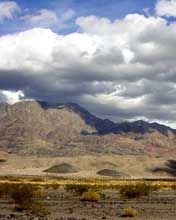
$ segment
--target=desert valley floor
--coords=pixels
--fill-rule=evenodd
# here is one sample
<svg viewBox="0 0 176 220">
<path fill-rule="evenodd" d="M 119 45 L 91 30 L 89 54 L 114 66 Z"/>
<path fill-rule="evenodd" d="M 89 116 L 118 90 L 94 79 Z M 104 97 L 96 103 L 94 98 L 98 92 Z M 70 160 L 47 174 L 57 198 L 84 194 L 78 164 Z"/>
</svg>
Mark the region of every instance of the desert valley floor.
<svg viewBox="0 0 176 220">
<path fill-rule="evenodd" d="M 52 187 L 52 184 L 51 187 L 47 187 L 47 194 L 42 201 L 44 203 L 47 210 L 47 214 L 41 213 L 34 214 L 29 211 L 24 211 L 20 210 L 16 211 L 14 209 L 14 203 L 4 198 L 0 198 L 0 207 L 1 211 L 0 216 L 0 220 L 5 220 L 9 219 L 16 220 L 93 220 L 104 219 L 113 220 L 132 219 L 124 216 L 123 215 L 125 209 L 130 208 L 136 210 L 137 214 L 133 219 L 140 220 L 175 220 L 176 216 L 176 192 L 173 190 L 167 188 L 153 192 L 148 196 L 141 198 L 134 198 L 132 199 L 122 198 L 118 190 L 116 189 L 107 189 L 101 190 L 101 198 L 98 202 L 90 201 L 83 201 L 81 196 L 73 193 L 67 190 L 63 186 L 57 187 Z M 39 179 L 31 180 L 36 183 Z M 18 182 L 20 180 L 14 179 Z"/>
<path fill-rule="evenodd" d="M 0 170 L 0 174 L 4 176 L 7 175 L 27 175 L 50 176 L 57 176 L 72 177 L 103 178 L 110 177 L 112 174 L 98 175 L 97 173 L 105 169 L 107 170 L 111 170 L 116 172 L 116 177 L 121 178 L 172 178 L 176 176 L 176 161 L 174 157 L 158 157 L 160 156 L 152 157 L 148 156 L 116 155 L 79 156 L 75 157 L 56 157 L 48 158 L 50 157 L 23 156 L 19 156 L 11 154 L 1 154 Z M 54 166 L 58 166 L 61 164 L 66 164 L 75 167 L 76 173 L 68 170 L 60 172 L 43 172 L 46 170 Z"/>
<path fill-rule="evenodd" d="M 67 183 L 74 181 L 78 184 L 85 180 L 98 180 L 107 182 L 109 181 L 123 181 L 123 179 L 128 179 L 125 184 L 131 183 L 133 178 L 140 178 L 140 179 L 147 178 L 154 179 L 160 184 L 160 179 L 165 179 L 175 185 L 175 181 L 176 169 L 174 157 L 161 157 L 139 156 L 111 155 L 107 156 L 103 155 L 99 156 L 58 157 L 52 158 L 47 158 L 26 156 L 19 156 L 11 154 L 1 154 L 0 170 L 1 176 L 1 181 L 5 180 L 10 181 L 14 179 L 19 184 L 23 175 L 24 176 L 35 184 L 42 178 L 47 179 L 59 184 L 59 187 L 47 187 L 47 195 L 42 201 L 46 205 L 48 212 L 47 214 L 33 214 L 27 211 L 18 211 L 14 210 L 14 204 L 12 201 L 5 198 L 0 198 L 0 207 L 1 211 L 0 216 L 0 220 L 5 220 L 9 219 L 16 220 L 91 220 L 106 219 L 110 220 L 131 219 L 127 217 L 123 217 L 123 213 L 126 208 L 131 208 L 136 210 L 137 216 L 132 219 L 140 220 L 176 220 L 176 193 L 175 188 L 169 188 L 166 183 L 163 189 L 152 192 L 150 195 L 142 198 L 133 198 L 135 199 L 122 198 L 118 189 L 105 188 L 101 190 L 101 198 L 98 202 L 82 201 L 80 196 L 66 190 L 62 183 L 62 177 Z M 62 173 L 59 171 L 62 166 Z"/>
</svg>

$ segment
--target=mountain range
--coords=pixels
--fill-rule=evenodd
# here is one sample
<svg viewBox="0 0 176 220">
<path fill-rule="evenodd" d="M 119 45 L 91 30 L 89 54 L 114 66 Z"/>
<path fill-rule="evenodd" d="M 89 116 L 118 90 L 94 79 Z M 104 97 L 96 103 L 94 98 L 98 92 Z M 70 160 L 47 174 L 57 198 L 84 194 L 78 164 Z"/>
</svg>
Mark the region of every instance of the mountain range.
<svg viewBox="0 0 176 220">
<path fill-rule="evenodd" d="M 107 119 L 101 119 L 90 113 L 86 109 L 75 103 L 50 103 L 38 101 L 22 101 L 12 105 L 5 103 L 0 103 L 0 150 L 22 155 L 32 155 L 63 156 L 107 154 L 130 155 L 171 155 L 176 152 L 176 130 L 164 125 L 156 123 L 149 123 L 141 120 L 132 122 L 115 123 Z"/>
</svg>

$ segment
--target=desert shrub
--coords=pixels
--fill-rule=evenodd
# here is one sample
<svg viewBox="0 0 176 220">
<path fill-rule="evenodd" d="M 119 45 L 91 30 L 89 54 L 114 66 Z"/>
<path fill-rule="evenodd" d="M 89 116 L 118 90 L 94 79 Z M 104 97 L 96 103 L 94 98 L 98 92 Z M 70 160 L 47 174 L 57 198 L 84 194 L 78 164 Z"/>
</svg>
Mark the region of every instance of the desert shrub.
<svg viewBox="0 0 176 220">
<path fill-rule="evenodd" d="M 47 192 L 43 189 L 45 188 L 41 186 L 39 188 L 38 186 L 34 192 L 34 197 L 37 198 L 45 198 L 47 196 Z"/>
<path fill-rule="evenodd" d="M 112 187 L 110 187 L 105 185 L 97 184 L 93 184 L 89 186 L 90 190 L 95 191 L 102 192 L 100 191 L 107 189 Z"/>
<path fill-rule="evenodd" d="M 68 210 L 69 215 L 70 214 L 73 214 L 74 212 L 74 208 L 71 208 L 71 206 Z"/>
<path fill-rule="evenodd" d="M 144 196 L 148 196 L 153 189 L 149 184 L 143 183 L 139 183 L 135 185 L 125 185 L 121 187 L 120 192 L 120 193 L 122 197 L 131 199 L 134 198 L 139 198 Z"/>
<path fill-rule="evenodd" d="M 60 187 L 60 185 L 56 183 L 55 183 L 48 185 L 50 189 L 51 188 L 54 190 L 58 190 Z"/>
<path fill-rule="evenodd" d="M 21 182 L 21 179 L 17 177 L 18 178 L 14 177 L 10 179 L 12 180 L 10 181 L 17 182 Z"/>
<path fill-rule="evenodd" d="M 30 181 L 33 182 L 44 182 L 46 180 L 44 178 L 38 177 L 34 177 L 36 178 L 31 178 Z"/>
<path fill-rule="evenodd" d="M 31 203 L 30 211 L 34 214 L 41 214 L 45 215 L 49 214 L 48 208 L 47 208 L 46 204 L 42 201 L 36 200 L 38 201 L 35 201 L 32 205 Z"/>
<path fill-rule="evenodd" d="M 23 205 L 23 203 L 29 204 L 27 203 L 32 203 L 32 200 L 35 195 L 35 192 L 37 189 L 35 186 L 26 184 L 15 184 L 11 187 L 10 191 L 10 195 L 12 199 L 13 199 L 16 204 Z"/>
<path fill-rule="evenodd" d="M 29 210 L 34 213 L 44 212 L 46 210 L 45 206 L 43 202 L 38 199 L 40 199 L 44 197 L 46 195 L 42 188 L 29 184 L 13 184 L 9 189 L 8 191 L 9 195 L 11 198 L 15 203 L 15 209 L 19 211 L 22 210 Z"/>
<path fill-rule="evenodd" d="M 135 217 L 139 214 L 138 213 L 136 210 L 137 209 L 131 208 L 125 208 L 123 211 L 122 217 Z"/>
<path fill-rule="evenodd" d="M 7 197 L 9 193 L 10 185 L 9 183 L 1 183 L 0 186 L 0 197 Z"/>
<path fill-rule="evenodd" d="M 176 184 L 172 184 L 174 185 L 171 185 L 171 190 L 176 191 Z"/>
<path fill-rule="evenodd" d="M 7 159 L 0 159 L 0 163 L 3 163 L 7 162 Z"/>
<path fill-rule="evenodd" d="M 95 202 L 99 202 L 100 198 L 101 200 L 101 195 L 97 192 L 89 191 L 88 192 L 84 192 L 82 195 L 82 196 L 81 200 L 84 201 Z"/>
<path fill-rule="evenodd" d="M 65 190 L 69 192 L 71 192 L 81 196 L 84 192 L 88 192 L 90 187 L 88 185 L 84 184 L 69 184 L 65 186 Z"/>
</svg>

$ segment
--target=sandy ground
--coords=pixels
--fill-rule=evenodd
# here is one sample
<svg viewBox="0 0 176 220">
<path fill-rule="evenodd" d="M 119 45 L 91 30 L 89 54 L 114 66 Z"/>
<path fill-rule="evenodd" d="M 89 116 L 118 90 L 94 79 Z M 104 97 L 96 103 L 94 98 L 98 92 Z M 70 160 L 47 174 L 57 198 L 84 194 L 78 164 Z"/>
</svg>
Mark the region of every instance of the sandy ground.
<svg viewBox="0 0 176 220">
<path fill-rule="evenodd" d="M 176 220 L 176 194 L 172 191 L 160 191 L 152 193 L 149 197 L 144 198 L 140 199 L 134 199 L 130 200 L 121 198 L 118 191 L 107 190 L 103 191 L 103 197 L 98 203 L 90 202 L 85 202 L 81 201 L 79 196 L 75 196 L 69 192 L 67 192 L 63 189 L 53 190 L 50 189 L 47 197 L 45 201 L 48 210 L 50 214 L 48 216 L 44 215 L 33 215 L 29 213 L 25 212 L 13 212 L 13 204 L 8 202 L 9 201 L 0 199 L 0 220 L 5 220 L 9 219 L 18 220 L 79 220 L 91 220 L 106 219 L 111 220 L 130 219 L 132 218 L 126 218 L 122 217 L 123 209 L 125 208 L 132 207 L 136 209 L 138 213 L 138 216 L 131 219 L 139 220 Z"/>
<path fill-rule="evenodd" d="M 40 176 L 47 175 L 51 175 L 42 171 L 60 163 L 67 163 L 76 166 L 81 171 L 77 173 L 65 174 L 56 174 L 56 176 L 77 177 L 89 177 L 89 178 L 93 177 L 98 178 L 97 171 L 104 169 L 112 169 L 125 174 L 133 178 L 139 178 L 172 177 L 176 176 L 176 168 L 174 163 L 173 167 L 169 167 L 168 162 L 169 160 L 176 161 L 171 157 L 160 157 L 138 156 L 127 156 L 117 155 L 107 156 L 103 155 L 93 156 L 66 157 L 43 158 L 33 157 L 22 157 L 14 155 L 8 155 L 6 158 L 8 162 L 0 162 L 0 175 L 36 175 Z M 160 172 L 153 172 L 153 169 L 158 168 L 162 168 L 166 168 L 166 171 Z M 171 170 L 172 174 L 168 171 Z"/>
<path fill-rule="evenodd" d="M 81 201 L 79 196 L 76 196 L 66 191 L 62 188 L 56 190 L 50 189 L 47 197 L 45 201 L 47 208 L 50 213 L 48 216 L 44 215 L 37 215 L 37 216 L 24 212 L 15 212 L 13 208 L 13 204 L 6 200 L 0 198 L 0 220 L 5 220 L 9 219 L 16 220 L 96 220 L 101 219 L 116 220 L 125 219 L 121 217 L 124 208 L 132 207 L 136 209 L 138 213 L 138 216 L 132 219 L 141 220 L 176 220 L 176 192 L 172 191 L 162 191 L 154 192 L 148 197 L 141 199 L 136 199 L 130 200 L 121 198 L 118 191 L 107 190 L 103 191 L 103 195 L 104 195 L 98 203 Z M 175 162 L 174 162 L 172 167 L 168 163 L 169 161 L 176 161 L 174 157 L 160 157 L 138 156 L 125 156 L 117 155 L 107 156 L 103 155 L 93 156 L 67 157 L 44 158 L 32 157 L 22 157 L 14 155 L 5 155 L 7 161 L 6 162 L 2 160 L 0 163 L 0 175 L 4 176 L 7 175 L 19 175 L 49 176 L 54 174 L 43 173 L 43 170 L 62 163 L 67 163 L 79 168 L 80 172 L 73 174 L 55 174 L 55 176 L 61 176 L 71 178 L 73 177 L 78 178 L 103 178 L 97 175 L 97 171 L 104 169 L 112 169 L 123 173 L 130 176 L 132 178 L 153 178 L 176 177 L 176 171 Z M 164 168 L 169 171 L 155 173 L 151 171 L 155 168 Z M 172 176 L 170 172 L 170 168 L 172 172 Z"/>
</svg>

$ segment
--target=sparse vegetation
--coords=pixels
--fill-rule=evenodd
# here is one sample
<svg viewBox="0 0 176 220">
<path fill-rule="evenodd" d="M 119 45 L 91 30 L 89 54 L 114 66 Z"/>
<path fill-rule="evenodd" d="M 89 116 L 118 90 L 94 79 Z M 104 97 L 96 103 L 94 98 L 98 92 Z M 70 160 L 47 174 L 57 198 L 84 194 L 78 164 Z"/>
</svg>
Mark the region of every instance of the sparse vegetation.
<svg viewBox="0 0 176 220">
<path fill-rule="evenodd" d="M 7 159 L 0 159 L 0 163 L 3 163 L 7 162 Z"/>
<path fill-rule="evenodd" d="M 171 190 L 176 191 L 176 184 L 174 184 L 171 186 Z"/>
<path fill-rule="evenodd" d="M 162 190 L 167 189 L 167 193 L 172 196 L 173 201 L 175 201 L 172 190 L 175 190 L 175 182 L 171 181 L 163 181 L 131 180 L 127 181 L 96 179 L 81 179 L 47 178 L 43 181 L 39 178 L 33 178 L 21 177 L 18 179 L 9 179 L 9 177 L 0 181 L 0 199 L 3 197 L 2 201 L 5 202 L 9 201 L 9 208 L 19 212 L 23 211 L 19 216 L 25 213 L 29 216 L 45 216 L 48 212 L 46 204 L 49 204 L 49 207 L 53 205 L 54 207 L 51 211 L 51 215 L 53 210 L 58 210 L 59 216 L 66 214 L 71 216 L 80 214 L 80 210 L 85 211 L 94 219 L 97 219 L 95 214 L 91 214 L 91 211 L 98 214 L 100 208 L 106 211 L 104 218 L 108 216 L 109 207 L 113 208 L 113 215 L 118 213 L 124 217 L 134 217 L 138 215 L 138 211 L 133 208 L 137 205 L 135 201 L 128 201 L 129 198 L 139 198 L 150 195 L 155 190 L 160 189 L 160 192 L 157 193 L 157 197 L 162 194 Z M 122 207 L 127 205 L 127 200 L 130 205 L 122 211 Z M 147 213 L 147 209 L 140 213 L 141 217 L 145 213 Z M 141 210 L 140 202 L 139 201 L 137 209 Z M 81 209 L 77 209 L 76 207 L 80 206 L 82 203 Z M 63 189 L 70 193 L 64 193 Z M 95 205 L 100 201 L 102 201 L 99 205 Z M 91 208 L 87 210 L 87 205 Z M 144 201 L 151 202 L 148 199 Z M 150 203 L 146 204 L 150 206 Z M 68 199 L 69 201 L 69 207 L 68 204 Z M 46 190 L 48 194 L 45 193 Z M 123 199 L 120 198 L 121 195 Z M 172 203 L 169 207 L 171 207 Z M 50 216 L 48 216 L 49 220 Z"/>
<path fill-rule="evenodd" d="M 74 193 L 81 196 L 84 192 L 88 192 L 90 188 L 88 184 L 69 184 L 65 186 L 66 191 Z"/>
<path fill-rule="evenodd" d="M 21 210 L 29 210 L 35 213 L 38 212 L 42 212 L 46 211 L 45 207 L 43 202 L 39 201 L 39 199 L 44 197 L 46 195 L 42 188 L 37 187 L 36 185 L 24 184 L 17 184 L 15 185 L 9 189 L 9 192 L 10 196 L 14 201 L 16 205 L 16 209 Z"/>
<path fill-rule="evenodd" d="M 7 183 L 4 183 L 6 184 L 0 184 L 0 197 L 2 198 L 3 197 L 7 197 L 7 196 L 9 192 L 9 185 L 11 184 Z"/>
<path fill-rule="evenodd" d="M 122 197 L 131 199 L 136 198 L 140 198 L 144 196 L 150 196 L 148 195 L 152 192 L 151 191 L 158 189 L 156 187 L 152 187 L 150 184 L 144 183 L 137 183 L 139 184 L 131 185 L 125 185 L 121 187 L 120 192 L 120 193 Z"/>
<path fill-rule="evenodd" d="M 9 193 L 12 199 L 14 200 L 15 204 L 19 205 L 20 206 L 27 206 L 31 204 L 32 202 L 32 200 L 34 196 L 35 192 L 38 189 L 35 186 L 22 184 L 14 184 L 16 185 L 12 185 L 14 186 L 9 188 Z"/>
<path fill-rule="evenodd" d="M 45 179 L 40 177 L 37 177 L 33 178 L 29 181 L 34 182 L 44 182 L 45 180 Z"/>
<path fill-rule="evenodd" d="M 82 195 L 82 196 L 81 200 L 84 201 L 95 202 L 99 202 L 100 198 L 101 200 L 101 195 L 97 192 L 89 191 L 88 192 L 84 192 Z"/>
<path fill-rule="evenodd" d="M 122 217 L 136 217 L 138 214 L 137 210 L 133 208 L 129 207 L 131 208 L 125 208 L 123 211 Z"/>
<path fill-rule="evenodd" d="M 15 210 L 19 211 L 24 210 L 28 210 L 35 213 L 38 212 L 44 212 L 47 210 L 46 209 L 43 202 L 40 201 L 46 194 L 42 188 L 35 185 L 19 183 L 14 184 L 10 183 L 0 184 L 0 195 L 1 197 L 5 197 L 13 201 L 15 205 Z"/>
<path fill-rule="evenodd" d="M 46 185 L 45 184 L 45 188 L 52 188 L 54 190 L 58 190 L 60 187 L 61 186 L 56 183 L 52 183 L 54 184 Z"/>
</svg>

